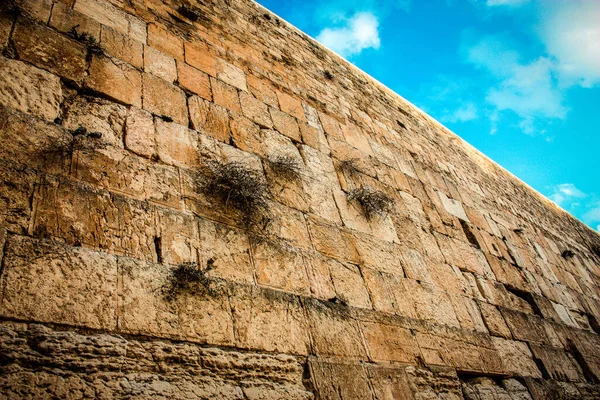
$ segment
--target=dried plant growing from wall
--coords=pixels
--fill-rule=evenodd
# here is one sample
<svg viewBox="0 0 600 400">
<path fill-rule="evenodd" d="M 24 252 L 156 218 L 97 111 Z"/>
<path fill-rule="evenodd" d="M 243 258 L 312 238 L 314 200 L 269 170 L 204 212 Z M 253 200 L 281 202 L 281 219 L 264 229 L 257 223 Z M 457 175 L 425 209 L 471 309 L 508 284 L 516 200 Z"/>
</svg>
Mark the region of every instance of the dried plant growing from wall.
<svg viewBox="0 0 600 400">
<path fill-rule="evenodd" d="M 260 173 L 249 168 L 245 164 L 238 162 L 230 162 L 224 163 L 212 161 L 208 163 L 209 173 L 209 180 L 205 187 L 207 194 L 218 197 L 227 208 L 231 207 L 241 213 L 244 225 L 249 229 L 255 226 L 267 223 L 269 214 L 268 197 L 268 187 L 264 179 Z"/>
<path fill-rule="evenodd" d="M 341 172 L 348 174 L 349 177 L 355 176 L 360 173 L 359 165 L 360 159 L 358 158 L 352 158 L 344 160 L 343 160 L 339 162 L 339 167 Z"/>
<path fill-rule="evenodd" d="M 266 161 L 275 174 L 287 180 L 296 180 L 300 179 L 302 169 L 300 163 L 294 158 L 288 155 L 280 155 Z"/>
<path fill-rule="evenodd" d="M 216 294 L 215 290 L 211 286 L 211 281 L 207 274 L 212 268 L 212 264 L 208 265 L 205 269 L 200 269 L 197 263 L 190 262 L 181 264 L 171 271 L 168 281 L 164 288 L 165 299 L 172 301 L 181 293 L 186 292 L 193 295 L 208 294 L 212 296 Z"/>
<path fill-rule="evenodd" d="M 348 201 L 357 201 L 360 205 L 367 219 L 371 220 L 377 217 L 384 218 L 392 211 L 395 202 L 385 193 L 383 192 L 368 186 L 364 186 L 357 189 L 351 190 L 348 194 Z"/>
<path fill-rule="evenodd" d="M 86 32 L 78 32 L 77 29 L 80 25 L 73 26 L 67 34 L 87 47 L 89 54 L 94 54 L 96 55 L 103 54 L 103 49 L 97 41 L 95 37 L 90 34 Z"/>
<path fill-rule="evenodd" d="M 73 137 L 69 138 L 65 136 L 52 141 L 37 150 L 34 154 L 34 159 L 29 161 L 47 168 L 60 164 L 66 159 L 70 159 L 75 151 L 88 154 L 96 150 L 106 148 L 106 143 L 100 140 L 102 137 L 102 132 L 88 132 L 85 127 L 79 127 L 71 133 Z"/>
<path fill-rule="evenodd" d="M 600 257 L 600 245 L 593 245 L 591 248 L 592 253 L 593 253 L 598 257 Z"/>
<path fill-rule="evenodd" d="M 575 256 L 575 254 L 572 250 L 566 249 L 561 254 L 562 257 L 566 260 L 567 260 Z"/>
</svg>

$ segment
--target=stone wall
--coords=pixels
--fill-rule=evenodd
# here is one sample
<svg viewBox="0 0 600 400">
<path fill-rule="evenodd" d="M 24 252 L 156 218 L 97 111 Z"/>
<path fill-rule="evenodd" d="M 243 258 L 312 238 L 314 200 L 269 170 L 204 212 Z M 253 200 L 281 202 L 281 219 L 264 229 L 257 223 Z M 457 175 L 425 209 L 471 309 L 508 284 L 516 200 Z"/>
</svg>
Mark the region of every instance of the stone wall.
<svg viewBox="0 0 600 400">
<path fill-rule="evenodd" d="M 600 237 L 469 146 L 430 117 L 250 0 L 2 0 L 0 18 L 0 392 L 2 398 L 355 399 L 597 399 L 600 395 Z M 361 190 L 380 199 L 375 217 L 366 213 L 374 198 L 359 195 Z M 224 168 L 233 167 L 235 188 Z"/>
</svg>

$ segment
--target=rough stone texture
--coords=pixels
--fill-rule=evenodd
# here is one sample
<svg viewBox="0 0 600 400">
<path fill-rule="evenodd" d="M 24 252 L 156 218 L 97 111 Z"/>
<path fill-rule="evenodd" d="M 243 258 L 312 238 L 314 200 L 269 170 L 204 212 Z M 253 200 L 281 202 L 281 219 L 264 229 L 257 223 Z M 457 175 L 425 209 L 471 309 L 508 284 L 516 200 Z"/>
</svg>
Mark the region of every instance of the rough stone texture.
<svg viewBox="0 0 600 400">
<path fill-rule="evenodd" d="M 553 398 L 600 399 L 600 254 L 600 237 L 499 167 L 422 112 L 250 0 L 215 0 L 185 4 L 169 0 L 15 0 L 19 13 L 0 3 L 0 313 L 0 398 L 31 399 L 61 398 L 308 399 L 417 399 L 537 400 Z M 394 203 L 388 215 L 369 219 L 349 191 L 366 185 L 386 193 Z M 236 162 L 248 172 L 222 180 L 217 190 L 211 183 L 213 161 Z M 263 205 L 252 220 L 238 203 L 250 192 L 250 206 Z M 197 270 L 173 284 L 182 266 Z M 335 79 L 322 79 L 327 70 Z"/>
</svg>

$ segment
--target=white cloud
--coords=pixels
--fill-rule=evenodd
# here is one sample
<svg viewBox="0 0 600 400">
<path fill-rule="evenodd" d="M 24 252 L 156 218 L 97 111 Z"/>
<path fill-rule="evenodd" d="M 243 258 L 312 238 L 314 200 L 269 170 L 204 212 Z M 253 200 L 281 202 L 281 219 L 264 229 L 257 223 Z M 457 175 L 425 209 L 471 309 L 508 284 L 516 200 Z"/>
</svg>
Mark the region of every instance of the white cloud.
<svg viewBox="0 0 600 400">
<path fill-rule="evenodd" d="M 574 184 L 567 183 L 556 185 L 553 189 L 553 193 L 549 197 L 553 202 L 562 207 L 570 207 L 578 205 L 576 202 L 577 199 L 581 199 L 586 197 L 586 194 L 577 188 Z"/>
<path fill-rule="evenodd" d="M 379 24 L 377 17 L 372 12 L 359 12 L 349 18 L 339 17 L 344 25 L 333 28 L 326 28 L 322 30 L 316 39 L 323 44 L 343 57 L 349 57 L 357 54 L 366 49 L 371 48 L 378 49 L 380 46 L 380 41 L 378 28 Z"/>
<path fill-rule="evenodd" d="M 564 104 L 563 96 L 555 78 L 555 63 L 547 57 L 540 57 L 534 60 L 526 62 L 522 61 L 520 54 L 511 47 L 509 37 L 501 35 L 492 35 L 481 38 L 473 44 L 463 44 L 463 51 L 466 61 L 481 69 L 488 71 L 494 83 L 488 91 L 485 97 L 486 101 L 492 108 L 491 116 L 493 116 L 492 129 L 493 134 L 503 111 L 511 111 L 520 117 L 519 127 L 527 134 L 544 133 L 536 124 L 537 119 L 564 119 L 568 111 Z"/>
<path fill-rule="evenodd" d="M 489 6 L 519 6 L 525 3 L 529 2 L 529 0 L 487 0 L 486 5 Z"/>
<path fill-rule="evenodd" d="M 577 1 L 562 1 L 550 2 L 540 9 L 540 35 L 547 48 L 549 54 L 555 58 L 557 65 L 557 70 L 563 86 L 580 85 L 584 87 L 589 87 L 600 84 L 600 0 L 579 0 Z"/>
<path fill-rule="evenodd" d="M 582 217 L 584 222 L 591 226 L 592 224 L 599 223 L 600 221 L 600 202 L 598 202 L 594 205 L 584 213 Z M 598 225 L 598 228 L 600 228 L 600 225 Z"/>
<path fill-rule="evenodd" d="M 453 123 L 458 122 L 465 122 L 477 119 L 478 116 L 477 111 L 478 111 L 476 105 L 473 103 L 468 103 L 458 108 L 452 112 L 445 115 L 441 117 L 442 121 L 447 122 Z"/>
</svg>

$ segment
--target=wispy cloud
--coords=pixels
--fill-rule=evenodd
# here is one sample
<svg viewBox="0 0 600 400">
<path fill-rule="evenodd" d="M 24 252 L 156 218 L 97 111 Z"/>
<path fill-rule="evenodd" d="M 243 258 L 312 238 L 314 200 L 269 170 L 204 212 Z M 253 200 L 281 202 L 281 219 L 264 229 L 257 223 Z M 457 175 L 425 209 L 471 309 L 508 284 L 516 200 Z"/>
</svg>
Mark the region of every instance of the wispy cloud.
<svg viewBox="0 0 600 400">
<path fill-rule="evenodd" d="M 491 7 L 498 6 L 519 6 L 525 3 L 529 3 L 529 0 L 486 0 L 486 5 Z"/>
<path fill-rule="evenodd" d="M 359 12 L 348 18 L 341 17 L 337 19 L 343 24 L 336 27 L 328 27 L 322 30 L 316 39 L 323 44 L 343 57 L 350 57 L 359 53 L 366 49 L 371 48 L 377 49 L 380 47 L 379 26 L 379 22 L 376 16 L 369 12 Z"/>
<path fill-rule="evenodd" d="M 465 122 L 474 120 L 478 118 L 478 111 L 477 106 L 473 103 L 467 103 L 452 111 L 447 113 L 440 118 L 444 122 L 456 123 L 457 122 Z"/>
<path fill-rule="evenodd" d="M 493 82 L 485 97 L 486 103 L 493 108 L 492 114 L 497 120 L 504 111 L 513 111 L 520 119 L 519 125 L 526 134 L 539 133 L 543 129 L 536 127 L 536 121 L 542 119 L 564 119 L 569 109 L 564 104 L 563 95 L 555 77 L 556 64 L 550 59 L 543 56 L 533 60 L 525 61 L 519 52 L 512 48 L 510 38 L 505 35 L 489 35 L 472 42 L 472 33 L 467 33 L 463 48 L 463 53 L 466 61 L 478 68 L 488 72 Z"/>
<path fill-rule="evenodd" d="M 544 7 L 540 9 L 540 36 L 546 47 L 548 52 L 555 61 L 556 65 L 556 70 L 562 86 L 578 85 L 589 88 L 600 83 L 600 1 L 594 0 L 581 0 L 579 1 L 564 1 L 550 2 Z"/>
<path fill-rule="evenodd" d="M 586 194 L 577 188 L 574 184 L 570 183 L 565 183 L 554 186 L 552 194 L 549 197 L 553 202 L 562 207 L 567 208 L 571 208 L 578 205 L 578 200 L 586 197 Z"/>
<path fill-rule="evenodd" d="M 592 226 L 596 225 L 596 231 L 597 229 L 600 233 L 600 202 L 596 202 L 593 206 L 588 209 L 583 215 L 583 221 L 590 226 Z"/>
</svg>

